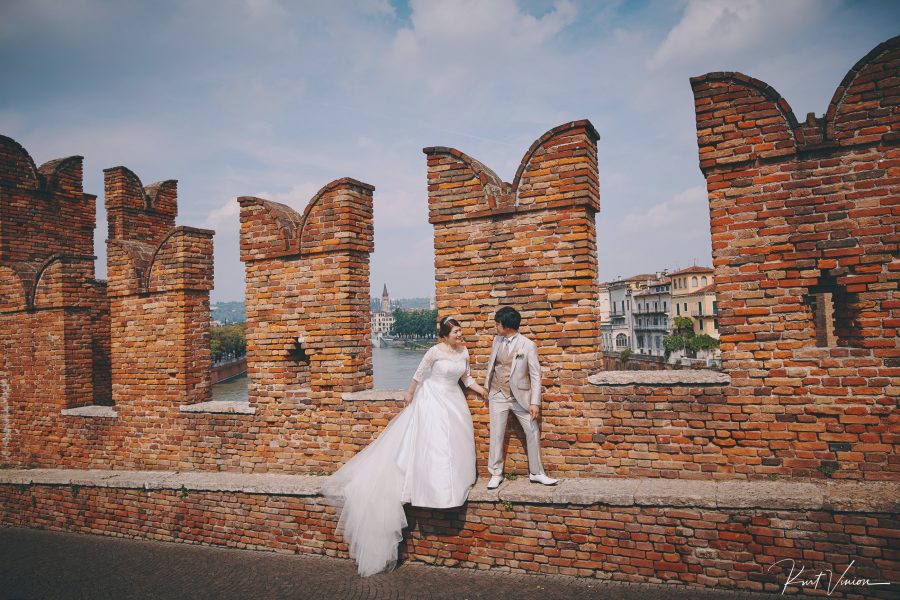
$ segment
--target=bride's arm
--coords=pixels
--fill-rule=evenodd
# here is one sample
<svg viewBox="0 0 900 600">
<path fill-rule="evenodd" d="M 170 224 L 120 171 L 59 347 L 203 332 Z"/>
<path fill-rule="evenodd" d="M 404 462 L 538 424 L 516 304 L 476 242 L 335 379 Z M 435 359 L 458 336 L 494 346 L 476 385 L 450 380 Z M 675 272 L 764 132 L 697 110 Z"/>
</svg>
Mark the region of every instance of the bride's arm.
<svg viewBox="0 0 900 600">
<path fill-rule="evenodd" d="M 470 370 L 468 350 L 466 349 L 465 355 L 466 365 L 466 370 L 461 379 L 465 387 L 469 388 L 476 392 L 483 400 L 487 400 L 488 392 L 471 377 Z"/>
<path fill-rule="evenodd" d="M 414 378 L 411 381 L 411 382 L 404 395 L 404 401 L 406 405 L 410 404 L 414 396 L 415 391 L 419 382 Z"/>
<path fill-rule="evenodd" d="M 436 345 L 427 351 L 416 370 L 410 383 L 404 395 L 404 400 L 407 405 L 412 401 L 416 389 L 419 383 L 425 378 L 432 367 L 435 360 Z"/>
</svg>

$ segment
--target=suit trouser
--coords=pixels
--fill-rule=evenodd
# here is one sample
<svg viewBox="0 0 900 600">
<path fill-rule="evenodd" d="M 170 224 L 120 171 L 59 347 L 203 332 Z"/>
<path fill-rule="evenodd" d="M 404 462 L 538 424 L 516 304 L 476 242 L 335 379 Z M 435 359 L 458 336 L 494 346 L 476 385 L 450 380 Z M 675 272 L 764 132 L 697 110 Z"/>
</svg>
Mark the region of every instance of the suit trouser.
<svg viewBox="0 0 900 600">
<path fill-rule="evenodd" d="M 535 475 L 544 473 L 540 455 L 539 437 L 540 433 L 538 424 L 531 419 L 529 411 L 522 407 L 514 397 L 506 396 L 503 392 L 495 391 L 490 394 L 489 399 L 490 429 L 490 441 L 488 461 L 488 469 L 491 475 L 502 475 L 504 467 L 503 445 L 506 431 L 508 414 L 512 412 L 518 420 L 525 434 L 527 453 L 530 473 Z"/>
</svg>

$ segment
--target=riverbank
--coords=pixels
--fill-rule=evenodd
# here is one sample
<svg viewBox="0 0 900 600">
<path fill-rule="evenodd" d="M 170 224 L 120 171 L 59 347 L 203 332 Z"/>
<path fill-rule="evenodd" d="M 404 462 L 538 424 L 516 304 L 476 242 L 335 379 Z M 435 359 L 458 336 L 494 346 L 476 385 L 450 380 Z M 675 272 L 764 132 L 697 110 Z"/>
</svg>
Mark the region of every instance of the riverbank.
<svg viewBox="0 0 900 600">
<path fill-rule="evenodd" d="M 398 347 L 378 348 L 373 348 L 373 386 L 375 390 L 396 389 L 405 389 L 408 385 L 426 350 L 434 344 L 434 340 L 409 340 L 415 342 L 420 346 L 409 348 Z M 245 375 L 212 386 L 212 400 L 217 401 L 247 401 L 249 379 Z"/>
</svg>

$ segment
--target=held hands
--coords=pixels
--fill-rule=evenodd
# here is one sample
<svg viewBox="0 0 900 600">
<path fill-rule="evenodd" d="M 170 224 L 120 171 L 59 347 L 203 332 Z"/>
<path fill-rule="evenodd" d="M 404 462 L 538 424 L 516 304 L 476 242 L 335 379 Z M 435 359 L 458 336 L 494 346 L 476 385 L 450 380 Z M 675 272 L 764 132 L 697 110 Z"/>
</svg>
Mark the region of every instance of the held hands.
<svg viewBox="0 0 900 600">
<path fill-rule="evenodd" d="M 407 406 L 412 402 L 414 394 L 411 391 L 407 390 L 404 395 L 404 402 Z"/>
</svg>

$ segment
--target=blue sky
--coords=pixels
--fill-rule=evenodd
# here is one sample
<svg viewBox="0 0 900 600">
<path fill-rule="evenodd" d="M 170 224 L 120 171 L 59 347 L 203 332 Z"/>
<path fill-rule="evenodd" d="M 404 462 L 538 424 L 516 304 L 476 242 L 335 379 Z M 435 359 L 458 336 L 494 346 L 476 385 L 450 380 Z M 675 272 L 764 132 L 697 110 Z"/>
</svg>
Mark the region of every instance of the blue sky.
<svg viewBox="0 0 900 600">
<path fill-rule="evenodd" d="M 801 121 L 809 111 L 821 115 L 846 72 L 873 47 L 900 32 L 900 3 L 892 1 L 844 2 L 836 0 L 700 0 L 624 2 L 578 1 L 455 0 L 394 2 L 386 0 L 200 0 L 137 2 L 86 0 L 3 0 L 0 4 L 0 67 L 6 78 L 0 96 L 0 132 L 19 141 L 39 163 L 76 153 L 85 156 L 85 191 L 98 194 L 97 271 L 104 275 L 106 226 L 102 203 L 102 168 L 127 165 L 147 184 L 163 179 L 179 179 L 179 223 L 216 229 L 216 301 L 243 298 L 243 265 L 238 261 L 238 195 L 255 195 L 286 203 L 300 211 L 319 188 L 336 178 L 350 176 L 375 185 L 376 250 L 372 257 L 372 290 L 378 296 L 385 282 L 395 297 L 433 295 L 433 255 L 423 146 L 453 146 L 476 158 L 510 182 L 525 151 L 546 130 L 570 120 L 589 118 L 601 134 L 598 150 L 602 208 L 597 221 L 601 279 L 711 262 L 705 183 L 699 170 L 689 77 L 712 71 L 740 71 L 769 83 L 786 98 Z"/>
</svg>

